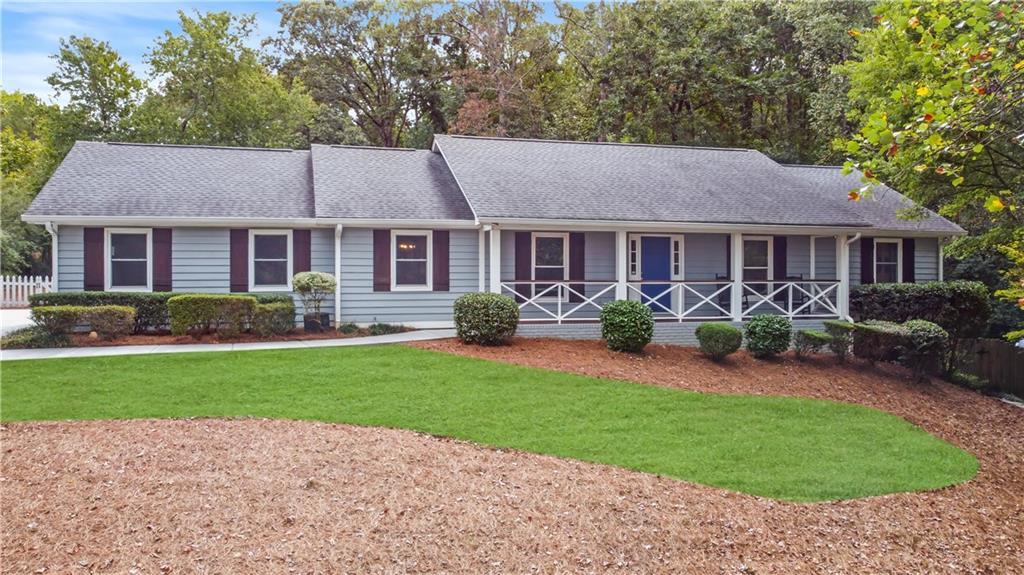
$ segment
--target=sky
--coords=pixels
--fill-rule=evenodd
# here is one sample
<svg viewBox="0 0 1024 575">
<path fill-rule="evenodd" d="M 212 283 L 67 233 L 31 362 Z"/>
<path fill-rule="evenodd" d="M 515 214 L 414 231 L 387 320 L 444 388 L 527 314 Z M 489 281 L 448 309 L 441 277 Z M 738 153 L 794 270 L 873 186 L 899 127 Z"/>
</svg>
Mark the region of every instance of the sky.
<svg viewBox="0 0 1024 575">
<path fill-rule="evenodd" d="M 275 33 L 279 23 L 275 0 L 255 1 L 171 1 L 155 0 L 127 2 L 66 1 L 61 2 L 0 0 L 0 34 L 0 82 L 4 90 L 35 93 L 46 101 L 59 102 L 44 79 L 56 69 L 50 56 L 58 51 L 60 39 L 73 35 L 86 36 L 109 42 L 133 68 L 137 75 L 145 76 L 144 55 L 155 39 L 168 30 L 179 33 L 177 11 L 229 11 L 237 13 L 255 13 L 257 17 L 257 35 L 261 37 Z"/>
</svg>

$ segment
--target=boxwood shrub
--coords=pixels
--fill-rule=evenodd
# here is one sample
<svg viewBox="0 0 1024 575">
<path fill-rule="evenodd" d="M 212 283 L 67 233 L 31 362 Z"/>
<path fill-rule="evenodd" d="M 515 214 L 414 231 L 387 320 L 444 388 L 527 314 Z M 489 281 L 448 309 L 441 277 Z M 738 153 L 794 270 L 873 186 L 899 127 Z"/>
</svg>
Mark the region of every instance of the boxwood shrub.
<svg viewBox="0 0 1024 575">
<path fill-rule="evenodd" d="M 638 301 L 626 300 L 617 300 L 604 305 L 600 315 L 602 336 L 606 341 L 608 348 L 617 351 L 635 353 L 640 353 L 653 338 L 654 318 L 652 311 L 648 306 Z"/>
<path fill-rule="evenodd" d="M 875 320 L 868 320 L 854 324 L 852 348 L 854 356 L 867 360 L 872 363 L 882 361 L 896 361 L 899 357 L 900 349 L 905 333 L 901 325 L 894 322 Z"/>
<path fill-rule="evenodd" d="M 133 307 L 136 311 L 132 332 L 141 333 L 149 330 L 166 328 L 169 324 L 169 318 L 167 302 L 170 298 L 183 295 L 196 295 L 189 292 L 152 292 L 78 291 L 70 292 L 66 291 L 30 295 L 29 300 L 31 308 L 43 306 L 72 305 L 79 306 L 117 305 Z M 258 303 L 264 304 L 284 302 L 292 302 L 292 298 L 289 294 L 271 293 L 255 293 L 251 294 L 237 294 L 254 297 Z"/>
<path fill-rule="evenodd" d="M 765 314 L 752 317 L 745 326 L 746 348 L 757 358 L 769 358 L 784 352 L 789 349 L 791 337 L 792 326 L 791 321 L 782 316 Z"/>
<path fill-rule="evenodd" d="M 716 322 L 714 323 L 702 323 L 696 328 L 695 333 L 699 343 L 699 349 L 714 361 L 718 361 L 735 352 L 742 346 L 742 333 L 740 329 L 724 322 Z"/>
<path fill-rule="evenodd" d="M 454 321 L 458 337 L 465 343 L 481 345 L 499 345 L 504 343 L 515 334 L 520 317 L 519 308 L 514 299 L 508 296 L 491 293 L 470 293 L 459 297 L 455 302 L 453 307 Z"/>
<path fill-rule="evenodd" d="M 949 334 L 950 342 L 942 365 L 946 373 L 952 373 L 959 359 L 966 351 L 966 346 L 972 339 L 983 336 L 987 329 L 992 312 L 989 294 L 985 285 L 980 282 L 961 280 L 955 281 L 895 284 L 886 283 L 861 285 L 851 289 L 850 302 L 851 315 L 859 321 L 870 320 L 880 320 L 901 323 L 913 319 L 927 320 L 940 326 Z"/>
<path fill-rule="evenodd" d="M 924 320 L 911 320 L 901 324 L 890 322 L 869 320 L 855 324 L 853 347 L 855 355 L 873 362 L 881 361 L 898 362 L 909 368 L 917 379 L 921 380 L 939 371 L 946 353 L 949 343 L 948 333 L 935 323 Z"/>
<path fill-rule="evenodd" d="M 809 329 L 797 330 L 793 335 L 793 345 L 797 359 L 804 359 L 808 354 L 818 352 L 831 344 L 832 338 L 829 334 L 821 331 Z"/>
<path fill-rule="evenodd" d="M 827 334 L 831 337 L 828 345 L 830 350 L 836 357 L 838 361 L 845 362 L 850 350 L 853 339 L 854 324 L 850 322 L 842 320 L 825 320 L 823 323 Z"/>
<path fill-rule="evenodd" d="M 167 304 L 172 334 L 177 335 L 191 334 L 196 337 L 215 330 L 219 334 L 229 337 L 237 335 L 245 329 L 257 302 L 257 298 L 252 296 L 208 294 L 189 294 L 187 295 L 177 295 L 168 299 Z"/>
<path fill-rule="evenodd" d="M 253 332 L 262 337 L 286 334 L 295 328 L 295 307 L 292 301 L 287 302 L 265 303 L 256 303 L 253 308 L 251 323 L 251 328 Z"/>
<path fill-rule="evenodd" d="M 129 335 L 132 331 L 135 318 L 135 309 L 128 306 L 105 305 L 85 308 L 81 316 L 81 320 L 88 324 L 90 328 L 102 339 L 115 339 Z"/>
<path fill-rule="evenodd" d="M 31 309 L 31 318 L 38 327 L 53 335 L 60 336 L 68 336 L 81 321 L 84 314 L 89 308 L 84 306 L 66 305 L 37 306 Z"/>
</svg>

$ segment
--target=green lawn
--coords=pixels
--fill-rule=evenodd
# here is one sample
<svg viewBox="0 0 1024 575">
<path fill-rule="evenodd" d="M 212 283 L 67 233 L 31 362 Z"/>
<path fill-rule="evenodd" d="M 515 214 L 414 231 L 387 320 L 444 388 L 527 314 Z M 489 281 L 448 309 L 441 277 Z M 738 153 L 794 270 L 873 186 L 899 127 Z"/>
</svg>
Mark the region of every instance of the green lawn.
<svg viewBox="0 0 1024 575">
<path fill-rule="evenodd" d="M 410 429 L 492 445 L 615 465 L 773 498 L 801 501 L 839 499 L 941 487 L 970 479 L 977 470 L 976 458 L 893 415 L 865 407 L 811 399 L 704 394 L 573 375 L 484 361 L 398 346 L 155 355 L 3 362 L 0 386 L 0 417 L 3 421 L 215 416 L 257 416 L 313 420 Z"/>
</svg>

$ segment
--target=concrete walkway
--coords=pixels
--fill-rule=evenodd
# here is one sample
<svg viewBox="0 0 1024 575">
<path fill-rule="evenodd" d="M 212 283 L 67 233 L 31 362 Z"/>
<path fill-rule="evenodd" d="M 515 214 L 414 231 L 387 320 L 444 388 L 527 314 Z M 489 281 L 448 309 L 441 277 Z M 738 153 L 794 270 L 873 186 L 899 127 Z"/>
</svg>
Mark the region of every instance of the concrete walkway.
<svg viewBox="0 0 1024 575">
<path fill-rule="evenodd" d="M 7 361 L 37 359 L 88 357 L 147 354 L 261 350 L 278 349 L 296 349 L 384 344 L 441 339 L 455 337 L 455 329 L 431 329 L 376 336 L 349 338 L 264 342 L 210 344 L 183 344 L 135 345 L 100 347 L 82 347 L 12 350 L 0 350 L 0 360 Z"/>
<path fill-rule="evenodd" d="M 17 309 L 0 309 L 0 335 L 5 335 L 13 331 L 33 325 L 30 309 L 26 308 L 21 308 Z"/>
</svg>

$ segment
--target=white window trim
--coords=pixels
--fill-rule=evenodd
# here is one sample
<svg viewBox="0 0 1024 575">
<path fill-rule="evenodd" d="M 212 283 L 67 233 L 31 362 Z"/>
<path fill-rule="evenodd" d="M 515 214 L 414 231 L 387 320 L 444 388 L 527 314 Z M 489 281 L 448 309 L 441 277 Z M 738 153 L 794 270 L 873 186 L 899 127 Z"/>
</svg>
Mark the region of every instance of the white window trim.
<svg viewBox="0 0 1024 575">
<path fill-rule="evenodd" d="M 129 291 L 152 292 L 152 269 L 153 261 L 152 228 L 104 228 L 105 241 L 104 246 L 105 279 L 104 286 L 105 291 Z M 111 238 L 112 234 L 146 234 L 146 286 L 112 286 Z"/>
<path fill-rule="evenodd" d="M 774 253 L 773 236 L 743 236 L 743 247 L 745 248 L 745 241 L 767 241 L 767 279 L 764 281 L 772 282 L 774 277 Z M 747 265 L 746 259 L 741 253 L 742 267 L 741 271 L 748 269 L 765 269 L 761 266 L 753 267 Z M 744 281 L 748 281 L 742 278 Z M 784 279 L 780 281 L 785 281 Z"/>
<path fill-rule="evenodd" d="M 292 291 L 292 278 L 294 274 L 293 261 L 293 234 L 291 229 L 249 229 L 248 264 L 248 283 L 250 292 L 269 292 Z M 256 235 L 282 235 L 287 237 L 286 257 L 287 265 L 287 280 L 286 284 L 276 285 L 255 285 L 255 244 L 254 240 Z"/>
<path fill-rule="evenodd" d="M 550 281 L 557 284 L 560 280 L 538 280 L 536 276 L 536 270 L 538 267 L 536 263 L 536 247 L 538 238 L 562 238 L 563 242 L 563 266 L 540 266 L 542 269 L 563 267 L 562 282 L 568 281 L 569 269 L 569 233 L 565 232 L 532 232 L 531 237 L 531 279 L 534 281 Z M 551 296 L 552 292 L 536 299 L 536 301 L 567 302 L 569 294 L 567 290 L 558 288 L 552 291 L 557 294 Z M 531 289 L 531 295 L 536 293 L 536 284 L 532 284 Z"/>
<path fill-rule="evenodd" d="M 877 256 L 878 252 L 877 245 L 881 243 L 888 244 L 895 244 L 897 248 L 896 274 L 897 278 L 897 283 L 903 283 L 903 258 L 902 241 L 898 238 L 874 238 L 873 261 L 873 268 L 874 281 L 878 283 L 878 260 Z"/>
<path fill-rule="evenodd" d="M 398 230 L 392 229 L 390 239 L 390 261 L 391 291 L 433 291 L 433 230 Z M 427 241 L 425 262 L 426 268 L 426 280 L 425 284 L 412 285 L 408 284 L 398 285 L 396 272 L 397 264 L 397 241 L 396 239 L 398 235 L 409 235 L 425 237 Z M 405 261 L 420 261 L 418 260 L 402 260 Z"/>
<path fill-rule="evenodd" d="M 642 263 L 642 237 L 653 237 L 668 238 L 670 242 L 670 258 L 669 262 L 671 281 L 683 281 L 685 274 L 685 236 L 681 234 L 666 234 L 643 233 L 639 234 L 629 234 L 630 258 L 630 268 L 629 281 L 641 281 L 643 276 Z M 675 265 L 675 261 L 677 254 L 679 261 L 678 271 Z M 675 248 L 678 241 L 678 250 Z"/>
</svg>

